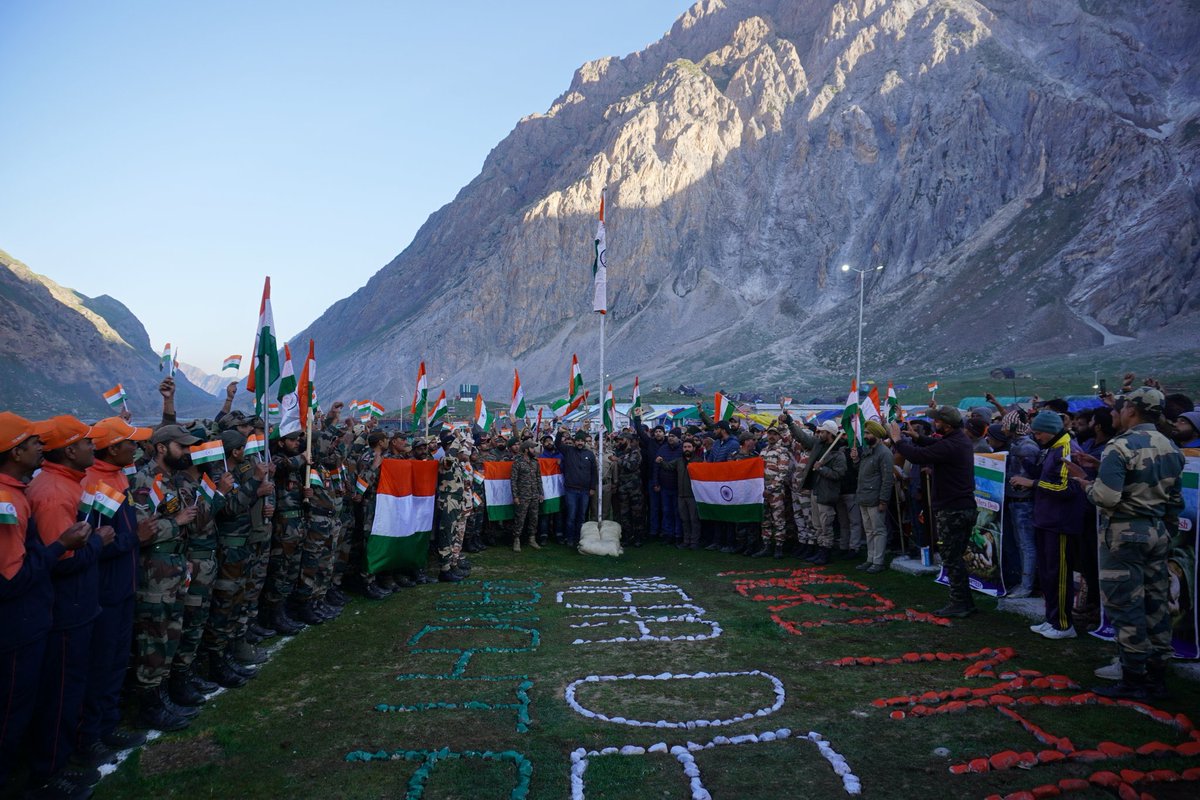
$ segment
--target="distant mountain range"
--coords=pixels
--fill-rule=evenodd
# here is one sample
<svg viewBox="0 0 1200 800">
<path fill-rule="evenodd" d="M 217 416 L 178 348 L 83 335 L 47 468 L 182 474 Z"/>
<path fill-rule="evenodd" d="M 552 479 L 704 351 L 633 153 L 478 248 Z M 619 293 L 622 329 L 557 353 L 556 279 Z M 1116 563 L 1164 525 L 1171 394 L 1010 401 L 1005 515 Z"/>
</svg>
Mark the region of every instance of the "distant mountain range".
<svg viewBox="0 0 1200 800">
<path fill-rule="evenodd" d="M 842 263 L 869 270 L 866 280 L 864 377 L 900 368 L 906 376 L 982 369 L 1032 358 L 1090 352 L 1117 341 L 1133 367 L 1143 349 L 1170 345 L 1195 353 L 1200 255 L 1200 18 L 1194 2 L 1155 0 L 701 0 L 659 41 L 624 58 L 605 58 L 583 65 L 550 110 L 524 118 L 487 158 L 479 175 L 425 223 L 407 249 L 292 341 L 317 340 L 323 386 L 338 396 L 370 396 L 392 407 L 409 399 L 418 360 L 447 384 L 474 383 L 505 399 L 516 365 L 530 394 L 563 393 L 570 353 L 578 352 L 590 387 L 597 387 L 597 317 L 591 312 L 590 269 L 601 190 L 607 187 L 609 309 L 606 370 L 626 392 L 634 374 L 671 384 L 704 381 L 730 388 L 845 385 L 854 368 L 858 315 L 858 275 L 839 271 Z"/>
<path fill-rule="evenodd" d="M 5 252 L 0 250 L 0 407 L 35 419 L 68 412 L 90 422 L 113 413 L 101 394 L 121 382 L 128 396 L 128 406 L 138 420 L 157 419 L 161 413 L 162 401 L 157 389 L 164 373 L 159 371 L 159 359 L 141 322 L 119 301 L 107 295 L 90 298 L 34 272 Z M 194 385 L 186 376 L 177 374 L 176 406 L 180 417 L 212 416 L 220 406 L 210 394 Z"/>
</svg>

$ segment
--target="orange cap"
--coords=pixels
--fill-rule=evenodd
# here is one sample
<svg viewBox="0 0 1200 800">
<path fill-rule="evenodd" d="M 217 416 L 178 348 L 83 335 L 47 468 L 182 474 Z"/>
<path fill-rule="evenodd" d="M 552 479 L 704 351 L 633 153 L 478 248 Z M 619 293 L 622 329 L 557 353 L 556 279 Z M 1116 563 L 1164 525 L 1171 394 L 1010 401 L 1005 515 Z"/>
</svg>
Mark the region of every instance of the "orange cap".
<svg viewBox="0 0 1200 800">
<path fill-rule="evenodd" d="M 41 436 L 45 450 L 54 450 L 66 447 L 92 435 L 92 428 L 71 415 L 60 415 L 34 424 L 35 432 Z"/>
<path fill-rule="evenodd" d="M 4 452 L 16 447 L 31 436 L 35 434 L 34 423 L 11 412 L 0 412 L 0 452 Z"/>
<path fill-rule="evenodd" d="M 153 432 L 151 428 L 132 426 L 119 417 L 114 416 L 99 421 L 92 428 L 92 438 L 96 449 L 103 449 L 127 440 L 139 442 L 148 440 Z"/>
</svg>

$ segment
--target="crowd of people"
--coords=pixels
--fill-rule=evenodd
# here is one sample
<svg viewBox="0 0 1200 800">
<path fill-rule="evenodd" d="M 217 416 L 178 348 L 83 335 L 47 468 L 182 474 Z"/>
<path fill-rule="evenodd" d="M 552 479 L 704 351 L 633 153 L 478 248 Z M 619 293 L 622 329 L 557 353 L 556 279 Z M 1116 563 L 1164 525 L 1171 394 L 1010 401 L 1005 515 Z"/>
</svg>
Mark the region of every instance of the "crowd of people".
<svg viewBox="0 0 1200 800">
<path fill-rule="evenodd" d="M 1032 631 L 1052 640 L 1076 635 L 1074 616 L 1089 617 L 1102 597 L 1117 630 L 1119 662 L 1097 671 L 1117 682 L 1095 690 L 1113 697 L 1162 697 L 1170 645 L 1165 562 L 1180 510 L 1181 446 L 1200 446 L 1200 414 L 1188 397 L 1130 385 L 1096 409 L 1073 413 L 1058 399 L 1028 407 L 992 405 L 968 410 L 936 405 L 904 422 L 867 421 L 857 442 L 835 421 L 801 422 L 785 411 L 767 425 L 708 418 L 690 427 L 649 427 L 637 416 L 626 429 L 603 433 L 559 427 L 505 431 L 442 427 L 430 437 L 343 417 L 337 402 L 303 430 L 266 440 L 264 420 L 233 410 L 234 384 L 215 419 L 180 423 L 174 410 L 174 382 L 162 382 L 163 416 L 156 428 L 134 427 L 126 414 L 88 424 L 68 415 L 37 422 L 0 412 L 0 716 L 0 788 L 7 783 L 18 752 L 27 752 L 33 797 L 89 797 L 100 766 L 145 740 L 144 729 L 172 731 L 187 727 L 215 689 L 244 687 L 266 659 L 261 643 L 334 620 L 353 591 L 375 601 L 419 584 L 460 581 L 472 571 L 469 556 L 493 546 L 576 546 L 585 519 L 615 518 L 629 548 L 652 542 L 753 558 L 796 559 L 814 566 L 851 558 L 865 574 L 884 571 L 889 552 L 936 551 L 949 579 L 950 599 L 939 616 L 962 618 L 975 613 L 965 555 L 976 520 L 973 455 L 980 452 L 1006 452 L 1005 557 L 1010 597 L 1042 595 L 1046 618 Z M 371 571 L 365 551 L 374 521 L 377 481 L 386 459 L 437 460 L 439 474 L 432 546 L 436 576 L 423 569 Z M 762 523 L 727 523 L 700 519 L 688 464 L 761 458 L 765 467 Z M 512 519 L 492 522 L 486 512 L 485 461 L 511 460 Z M 561 461 L 562 510 L 545 514 L 539 458 Z M 1084 575 L 1082 605 L 1074 597 L 1074 570 Z"/>
</svg>

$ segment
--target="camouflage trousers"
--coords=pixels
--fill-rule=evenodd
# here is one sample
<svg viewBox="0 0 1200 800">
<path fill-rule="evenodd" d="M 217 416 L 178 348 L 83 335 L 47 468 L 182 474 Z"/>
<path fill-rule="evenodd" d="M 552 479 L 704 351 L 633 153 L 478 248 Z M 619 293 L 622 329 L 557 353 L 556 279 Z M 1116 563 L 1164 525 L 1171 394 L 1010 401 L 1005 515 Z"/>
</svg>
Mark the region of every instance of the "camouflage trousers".
<svg viewBox="0 0 1200 800">
<path fill-rule="evenodd" d="M 326 593 L 335 583 L 336 568 L 339 541 L 342 537 L 343 528 L 336 516 L 331 518 L 332 528 L 329 538 L 318 565 L 318 585 L 320 589 L 318 597 L 323 599 Z"/>
<path fill-rule="evenodd" d="M 246 591 L 252 565 L 252 551 L 250 546 L 245 544 L 227 546 L 223 544 L 217 550 L 217 577 L 213 584 L 208 624 L 204 633 L 203 646 L 206 651 L 222 653 L 240 636 L 239 623 L 244 614 Z"/>
<path fill-rule="evenodd" d="M 643 490 L 639 476 L 636 481 L 619 483 L 617 487 L 617 503 L 616 518 L 621 527 L 623 541 L 640 541 L 645 538 L 645 525 L 646 513 Z"/>
<path fill-rule="evenodd" d="M 762 537 L 765 542 L 772 542 L 777 545 L 782 545 L 787 537 L 787 507 L 786 498 L 782 487 L 775 489 L 764 490 L 763 505 Z"/>
<path fill-rule="evenodd" d="M 834 525 L 837 513 L 835 505 L 818 503 L 813 501 L 810 510 L 812 535 L 810 534 L 811 543 L 823 548 L 833 548 L 835 544 Z"/>
<path fill-rule="evenodd" d="M 186 566 L 184 555 L 147 553 L 140 559 L 135 618 L 135 674 L 138 685 L 147 689 L 156 687 L 167 677 L 180 640 L 183 616 L 183 595 L 182 588 Z"/>
<path fill-rule="evenodd" d="M 964 556 L 976 521 L 977 511 L 972 510 L 940 510 L 935 513 L 937 545 L 949 586 L 949 596 L 952 605 L 973 606 L 969 581 L 969 572 Z"/>
<path fill-rule="evenodd" d="M 248 542 L 247 547 L 250 553 L 247 569 L 243 601 L 239 614 L 235 640 L 241 638 L 245 633 L 250 621 L 257 618 L 260 599 L 267 579 L 270 548 L 270 540 L 255 542 Z"/>
<path fill-rule="evenodd" d="M 266 590 L 266 601 L 273 606 L 288 600 L 296 589 L 300 574 L 301 564 L 301 550 L 307 534 L 305 521 L 299 516 L 288 518 L 281 518 L 277 515 L 269 562 Z"/>
<path fill-rule="evenodd" d="M 531 540 L 536 538 L 538 530 L 538 519 L 540 511 L 540 501 L 531 500 L 514 504 L 514 517 L 512 530 L 514 543 L 519 543 L 522 539 Z"/>
<path fill-rule="evenodd" d="M 1113 521 L 1105 519 L 1102 524 L 1099 558 L 1099 583 L 1105 611 L 1116 630 L 1116 640 L 1123 670 L 1144 675 L 1148 665 L 1162 665 L 1172 656 L 1172 631 L 1168 603 L 1169 577 L 1167 562 L 1171 547 L 1169 534 L 1161 521 L 1148 519 Z"/>
<path fill-rule="evenodd" d="M 331 553 L 332 540 L 335 526 L 334 519 L 331 515 L 323 515 L 314 511 L 310 516 L 304 538 L 301 544 L 300 551 L 299 580 L 292 594 L 293 601 L 303 602 L 322 597 L 328 588 L 326 571 L 323 566 L 328 560 L 327 555 Z"/>
<path fill-rule="evenodd" d="M 812 511 L 811 492 L 797 489 L 793 486 L 791 505 L 792 516 L 799 544 L 810 545 L 816 544 L 816 534 L 812 519 Z"/>
<path fill-rule="evenodd" d="M 335 550 L 335 557 L 332 583 L 336 586 L 341 586 L 343 575 L 349 570 L 352 563 L 352 542 L 355 525 L 352 514 L 344 512 L 339 516 L 338 533 Z"/>
<path fill-rule="evenodd" d="M 181 636 L 179 646 L 171 665 L 172 671 L 184 672 L 189 669 L 199 649 L 208 620 L 210 609 L 212 590 L 217 574 L 217 560 L 213 551 L 203 551 L 188 555 L 191 572 L 191 580 L 183 600 L 183 616 Z"/>
<path fill-rule="evenodd" d="M 440 517 L 436 540 L 437 553 L 439 558 L 439 566 L 442 572 L 451 570 L 458 564 L 464 539 L 468 515 L 460 509 L 443 510 Z"/>
</svg>

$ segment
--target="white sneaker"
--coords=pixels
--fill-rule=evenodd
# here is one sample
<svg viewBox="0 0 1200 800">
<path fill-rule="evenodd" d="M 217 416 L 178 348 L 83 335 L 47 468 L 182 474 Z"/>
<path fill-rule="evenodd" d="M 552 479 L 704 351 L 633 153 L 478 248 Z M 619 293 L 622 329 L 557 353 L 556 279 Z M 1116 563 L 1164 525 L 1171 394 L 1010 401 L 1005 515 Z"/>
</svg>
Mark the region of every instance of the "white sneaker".
<svg viewBox="0 0 1200 800">
<path fill-rule="evenodd" d="M 1073 627 L 1061 630 L 1049 625 L 1048 627 L 1038 632 L 1045 638 L 1054 640 L 1076 638 L 1077 634 Z"/>
<path fill-rule="evenodd" d="M 1123 677 L 1122 669 L 1119 657 L 1114 657 L 1109 664 L 1096 669 L 1093 673 L 1098 677 L 1108 680 L 1119 680 Z"/>
<path fill-rule="evenodd" d="M 1044 630 L 1054 627 L 1048 622 L 1043 622 L 1036 625 L 1032 625 L 1029 627 L 1030 631 L 1037 633 L 1043 633 Z"/>
</svg>

